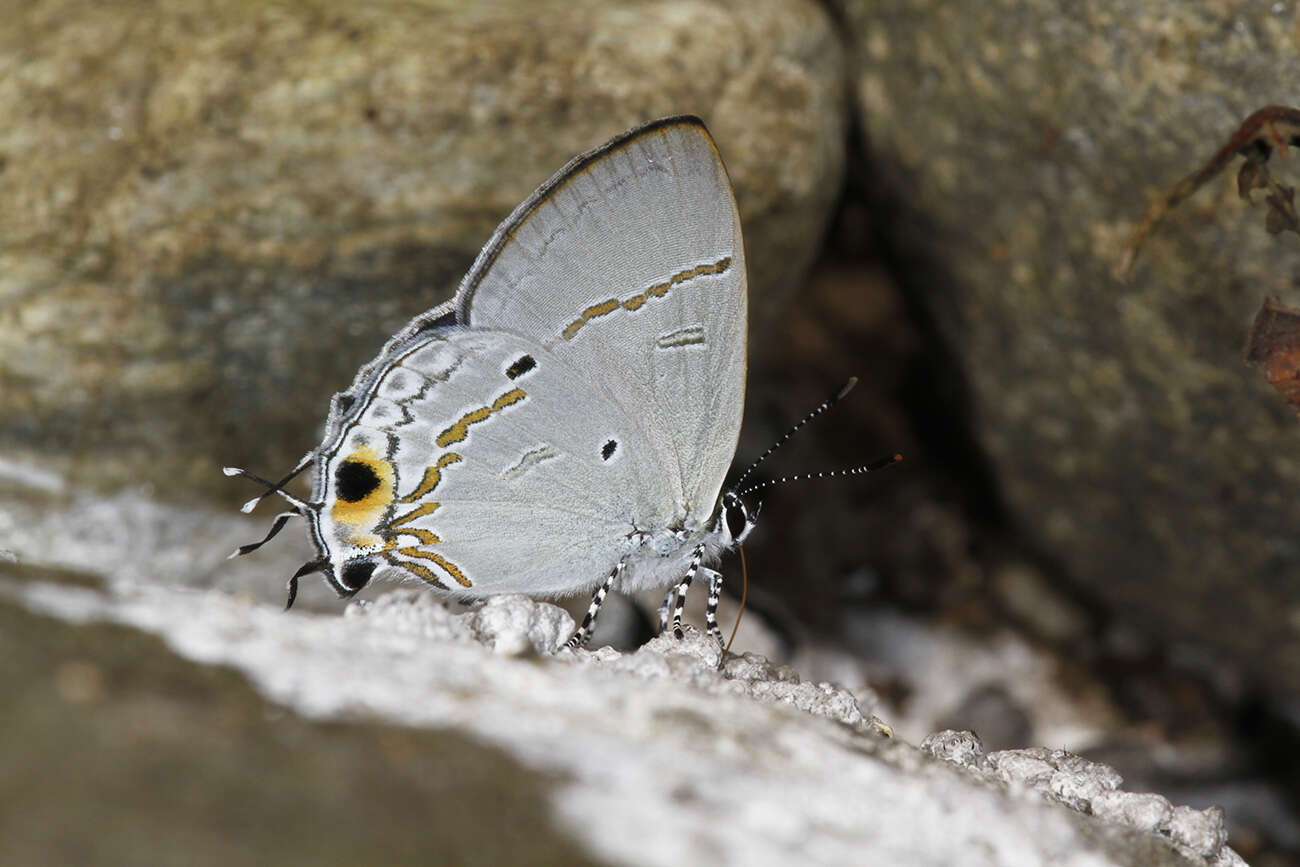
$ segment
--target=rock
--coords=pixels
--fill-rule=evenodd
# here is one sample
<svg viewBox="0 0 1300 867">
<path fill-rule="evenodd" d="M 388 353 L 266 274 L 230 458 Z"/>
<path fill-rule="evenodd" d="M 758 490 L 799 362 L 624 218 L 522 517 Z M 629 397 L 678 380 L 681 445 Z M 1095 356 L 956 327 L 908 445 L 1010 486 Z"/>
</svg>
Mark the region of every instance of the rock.
<svg viewBox="0 0 1300 867">
<path fill-rule="evenodd" d="M 367 717 L 316 722 L 265 700 L 234 670 L 194 662 L 170 652 L 158 637 L 106 622 L 76 625 L 30 614 L 6 598 L 0 601 L 0 687 L 9 698 L 0 714 L 5 733 L 19 739 L 0 749 L 6 809 L 0 812 L 0 863 L 22 865 L 74 863 L 88 865 L 181 863 L 202 867 L 244 863 L 339 865 L 355 864 L 516 863 L 525 850 L 535 863 L 601 864 L 552 817 L 548 792 L 565 781 L 530 769 L 495 747 L 446 729 L 419 729 Z M 256 610 L 228 600 L 232 636 L 247 636 L 238 622 Z M 173 616 L 189 617 L 184 596 L 173 590 Z M 297 620 L 262 608 L 271 623 Z M 60 597 L 65 614 L 71 604 L 67 586 Z M 298 651 L 309 654 L 320 646 L 308 641 Z"/>
<path fill-rule="evenodd" d="M 172 587 L 219 588 L 238 596 L 284 604 L 286 581 L 299 565 L 315 556 L 301 523 L 290 524 L 274 542 L 257 551 L 255 556 L 226 559 L 236 547 L 263 537 L 269 522 L 267 514 L 242 515 L 236 510 L 201 506 L 185 507 L 164 503 L 133 490 L 102 495 L 74 491 L 72 483 L 61 480 L 50 491 L 0 475 L 0 549 L 8 553 L 0 563 L 0 572 L 44 575 L 52 569 L 87 574 L 100 583 L 131 585 L 158 582 Z M 308 609 L 340 611 L 344 605 L 319 581 L 303 581 L 297 605 Z"/>
<path fill-rule="evenodd" d="M 478 640 L 502 655 L 521 656 L 555 652 L 574 632 L 575 625 L 568 613 L 553 605 L 541 606 L 524 596 L 508 595 L 488 598 L 482 606 L 465 617 Z M 416 588 L 410 591 L 412 597 L 433 598 L 429 592 Z"/>
<path fill-rule="evenodd" d="M 983 746 L 977 734 L 967 731 L 944 730 L 927 736 L 920 744 L 920 749 L 935 758 L 968 767 L 976 767 L 982 765 L 984 760 Z"/>
<path fill-rule="evenodd" d="M 1171 838 L 1176 844 L 1192 854 L 1210 858 L 1217 854 L 1226 844 L 1227 835 L 1224 825 L 1224 814 L 1222 809 L 1217 806 L 1199 810 L 1184 806 L 1177 806 L 1172 808 L 1167 827 Z"/>
<path fill-rule="evenodd" d="M 848 638 L 842 651 L 876 684 L 898 683 L 885 692 L 875 712 L 889 720 L 903 738 L 919 742 L 934 729 L 956 729 L 970 725 L 972 717 L 978 717 L 980 740 L 986 750 L 1002 750 L 1045 741 L 1076 752 L 1088 751 L 1124 726 L 1124 719 L 1098 683 L 1062 674 L 1059 658 L 1004 629 L 977 637 L 959 626 L 918 622 L 898 612 L 881 609 L 849 611 L 843 617 Z M 794 657 L 801 671 L 852 681 L 853 669 L 847 664 L 828 669 L 816 656 L 802 653 Z M 1002 711 L 1016 710 L 1002 717 L 989 711 L 989 696 L 1001 696 Z M 986 734 L 986 724 L 998 739 L 992 742 Z M 1013 731 L 1024 739 L 1012 740 L 1005 736 Z"/>
<path fill-rule="evenodd" d="M 298 823 L 274 847 L 301 845 L 311 852 L 368 839 L 349 819 L 407 798 L 415 800 L 382 820 L 390 839 L 404 842 L 417 828 L 439 841 L 454 828 L 490 836 L 489 850 L 505 861 L 571 849 L 599 863 L 834 864 L 1195 865 L 1236 863 L 1219 838 L 1192 830 L 1137 830 L 1055 802 L 1052 782 L 1061 772 L 1108 781 L 1107 769 L 1058 750 L 990 754 L 987 767 L 938 760 L 933 754 L 961 755 L 937 744 L 977 744 L 968 732 L 931 736 L 926 751 L 880 736 L 848 694 L 829 684 L 804 684 L 794 672 L 751 655 L 718 664 L 717 645 L 693 629 L 682 643 L 666 637 L 625 655 L 610 648 L 528 656 L 503 655 L 492 648 L 501 635 L 482 632 L 483 611 L 451 615 L 427 594 L 370 604 L 353 616 L 283 614 L 272 607 L 152 585 L 98 589 L 36 577 L 0 580 L 0 651 L 24 664 L 4 669 L 5 694 L 34 697 L 21 707 L 98 706 L 102 713 L 56 713 L 59 729 L 78 734 L 51 751 L 42 737 L 49 715 L 21 716 L 7 732 L 61 772 L 40 779 L 45 802 L 74 810 L 86 840 L 109 831 L 95 822 L 113 820 L 110 851 L 130 860 L 132 832 L 185 826 L 186 837 L 149 836 L 152 861 L 183 852 L 188 863 L 217 863 L 225 849 L 223 793 L 238 792 L 241 811 L 273 816 L 305 796 L 321 828 L 308 832 Z M 115 779 L 192 779 L 188 797 L 163 801 L 145 787 L 119 783 L 129 796 L 93 799 L 111 782 L 91 759 L 97 742 L 124 740 Z M 40 822 L 4 824 L 0 817 L 0 859 L 20 864 L 51 860 Z M 513 624 L 567 622 L 551 605 L 512 598 L 496 602 Z M 303 762 L 345 774 L 309 775 L 306 795 L 291 773 Z M 492 804 L 506 804 L 529 823 L 525 842 Z M 171 653 L 132 630 L 113 630 L 94 621 L 124 624 L 161 637 Z M 448 776 L 462 793 L 452 810 L 436 780 Z M 154 725 L 165 750 L 132 747 Z M 260 709 L 230 669 L 245 677 L 269 705 Z M 266 749 L 268 739 L 312 750 L 299 760 L 292 749 Z M 446 763 L 446 774 L 429 770 L 425 750 Z M 490 801 L 494 784 L 511 799 Z M 275 785 L 249 787 L 243 780 L 269 780 Z"/>
<path fill-rule="evenodd" d="M 72 477 L 77 489 L 147 485 L 174 502 L 217 493 L 230 504 L 248 496 L 216 470 L 233 463 L 275 474 L 313 446 L 330 397 L 405 321 L 447 297 L 499 220 L 572 156 L 641 121 L 673 113 L 697 112 L 708 122 L 728 163 L 744 216 L 755 311 L 760 321 L 799 280 L 818 244 L 843 173 L 844 123 L 842 53 L 826 12 L 811 0 L 785 0 L 756 7 L 736 0 L 613 4 L 595 0 L 475 6 L 394 2 L 234 8 L 175 0 L 135 13 L 82 0 L 55 0 L 14 19 L 0 44 L 0 108 L 7 120 L 0 142 L 0 285 L 0 436 L 7 459 Z"/>
<path fill-rule="evenodd" d="M 1300 691 L 1300 585 L 1292 579 L 1300 568 L 1297 427 L 1294 416 L 1258 373 L 1240 362 L 1247 329 L 1264 296 L 1286 289 L 1294 267 L 1295 237 L 1263 232 L 1263 206 L 1238 202 L 1230 173 L 1171 215 L 1148 241 L 1129 285 L 1110 277 L 1127 236 L 1154 198 L 1209 158 L 1247 114 L 1270 99 L 1259 83 L 1292 80 L 1300 71 L 1300 36 L 1281 5 L 1111 1 L 1087 7 L 1051 0 L 1015 6 L 838 0 L 836 4 L 852 35 L 856 103 L 869 150 L 869 183 L 892 208 L 879 215 L 901 259 L 915 268 L 902 277 L 931 310 L 961 364 L 952 373 L 955 392 L 970 392 L 976 436 L 987 454 L 1013 520 L 1067 568 L 1078 587 L 1158 638 L 1199 643 L 1232 660 L 1270 690 Z M 1283 181 L 1295 172 L 1275 166 Z"/>
<path fill-rule="evenodd" d="M 416 634 L 434 641 L 479 642 L 492 648 L 498 634 L 506 629 L 508 625 L 498 625 L 494 621 L 507 619 L 496 615 L 505 608 L 508 614 L 510 605 L 493 604 L 491 611 L 480 609 L 473 618 L 457 616 L 448 603 L 431 593 L 415 588 L 400 588 L 387 593 L 372 601 L 359 600 L 344 610 L 344 616 L 380 619 L 391 628 L 405 634 Z M 519 643 L 515 640 L 507 640 L 507 644 L 513 646 Z M 516 624 L 516 631 L 527 633 L 527 628 L 521 629 Z M 554 650 L 553 643 L 547 650 Z M 508 600 L 514 597 L 501 597 Z"/>
<path fill-rule="evenodd" d="M 1125 824 L 1142 830 L 1153 831 L 1168 827 L 1172 814 L 1172 808 L 1168 800 L 1162 796 L 1152 793 L 1137 795 L 1120 792 L 1103 792 L 1091 800 L 1093 814 L 1109 821 Z"/>
</svg>

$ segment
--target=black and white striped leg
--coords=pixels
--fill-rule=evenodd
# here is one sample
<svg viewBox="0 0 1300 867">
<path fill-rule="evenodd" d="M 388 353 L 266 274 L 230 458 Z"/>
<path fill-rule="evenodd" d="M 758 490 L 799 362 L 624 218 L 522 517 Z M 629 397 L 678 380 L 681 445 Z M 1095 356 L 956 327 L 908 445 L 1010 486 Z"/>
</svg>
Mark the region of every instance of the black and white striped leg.
<svg viewBox="0 0 1300 867">
<path fill-rule="evenodd" d="M 605 581 L 594 593 L 587 612 L 579 629 L 568 639 L 565 646 L 573 649 L 585 647 L 592 635 L 599 611 L 607 595 L 624 568 L 624 564 L 620 562 L 614 568 Z"/>
<path fill-rule="evenodd" d="M 696 547 L 686 574 L 676 589 L 677 595 L 673 618 L 673 634 L 680 641 L 684 636 L 681 626 L 681 621 L 687 592 L 699 568 L 704 551 L 704 547 L 702 544 Z"/>
<path fill-rule="evenodd" d="M 709 581 L 709 593 L 705 613 L 706 628 L 709 635 L 722 644 L 722 635 L 717 622 L 717 609 L 719 604 L 721 587 L 723 578 L 721 573 L 708 568 L 701 568 L 701 577 L 707 577 Z"/>
</svg>

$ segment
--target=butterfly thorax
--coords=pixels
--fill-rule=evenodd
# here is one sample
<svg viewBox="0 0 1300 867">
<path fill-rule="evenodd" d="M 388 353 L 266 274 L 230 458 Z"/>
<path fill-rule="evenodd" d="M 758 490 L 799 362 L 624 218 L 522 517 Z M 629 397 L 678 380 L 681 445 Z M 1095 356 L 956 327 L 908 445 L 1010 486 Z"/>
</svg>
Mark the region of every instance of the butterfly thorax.
<svg viewBox="0 0 1300 867">
<path fill-rule="evenodd" d="M 625 570 L 619 587 L 627 593 L 663 587 L 676 583 L 698 552 L 700 565 L 709 566 L 716 564 L 724 553 L 737 547 L 753 528 L 756 518 L 735 494 L 728 490 L 721 498 L 713 516 L 707 524 L 692 518 L 684 519 L 679 526 L 648 531 L 638 531 L 628 537 L 629 547 L 623 560 Z"/>
<path fill-rule="evenodd" d="M 662 529 L 630 536 L 628 550 L 622 561 L 625 567 L 619 586 L 622 591 L 631 592 L 666 587 L 679 581 L 696 552 L 702 546 L 701 563 L 707 566 L 717 563 L 723 552 L 732 546 L 731 541 L 716 523 L 712 526 L 699 525 L 697 521 L 693 529 Z"/>
</svg>

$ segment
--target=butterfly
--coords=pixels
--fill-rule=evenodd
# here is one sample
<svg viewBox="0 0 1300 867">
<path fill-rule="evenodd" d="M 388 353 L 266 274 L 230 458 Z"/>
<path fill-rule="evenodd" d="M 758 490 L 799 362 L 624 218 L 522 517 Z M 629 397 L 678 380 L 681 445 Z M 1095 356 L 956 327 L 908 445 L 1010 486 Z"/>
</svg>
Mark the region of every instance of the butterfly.
<svg viewBox="0 0 1300 867">
<path fill-rule="evenodd" d="M 747 537 L 758 517 L 737 489 L 749 472 L 789 436 L 845 393 L 823 403 L 769 450 L 727 491 L 722 487 L 737 446 L 744 404 L 747 338 L 747 284 L 741 226 L 733 191 L 717 147 L 700 118 L 680 115 L 645 123 L 570 161 L 510 214 L 487 242 L 451 300 L 411 320 L 331 403 L 322 443 L 275 484 L 239 468 L 224 468 L 267 487 L 244 511 L 274 492 L 291 504 L 261 541 L 240 547 L 232 556 L 249 553 L 272 539 L 294 514 L 304 517 L 317 554 L 288 580 L 288 606 L 293 605 L 300 577 L 318 572 L 341 597 L 351 597 L 379 576 L 418 580 L 464 601 L 508 592 L 552 598 L 593 592 L 586 617 L 567 645 L 585 646 L 607 593 L 669 587 L 659 620 L 680 638 L 685 593 L 698 575 L 708 580 L 707 631 L 721 640 L 716 618 L 722 575 L 710 567 Z M 312 496 L 304 502 L 282 488 L 309 467 L 314 467 Z M 826 476 L 871 470 L 897 457 L 875 464 Z"/>
<path fill-rule="evenodd" d="M 549 598 L 595 591 L 586 618 L 568 644 L 585 645 L 606 594 L 669 586 L 678 636 L 685 592 L 698 574 L 709 579 L 708 629 L 714 636 L 721 575 L 709 567 L 746 537 L 756 520 L 735 492 L 721 490 L 738 442 L 745 392 L 747 299 L 744 249 L 735 198 L 718 149 L 701 119 L 680 115 L 643 124 L 572 160 L 514 210 L 487 242 L 451 300 L 413 319 L 332 399 L 323 441 L 284 480 L 274 484 L 232 467 L 226 473 L 254 478 L 291 503 L 264 539 L 235 552 L 245 554 L 265 543 L 295 514 L 304 516 L 318 555 L 289 580 L 291 606 L 301 577 L 318 571 L 341 597 L 352 596 L 377 577 L 413 578 L 463 600 L 511 592 Z M 282 491 L 283 484 L 313 466 L 312 497 L 304 502 Z"/>
</svg>

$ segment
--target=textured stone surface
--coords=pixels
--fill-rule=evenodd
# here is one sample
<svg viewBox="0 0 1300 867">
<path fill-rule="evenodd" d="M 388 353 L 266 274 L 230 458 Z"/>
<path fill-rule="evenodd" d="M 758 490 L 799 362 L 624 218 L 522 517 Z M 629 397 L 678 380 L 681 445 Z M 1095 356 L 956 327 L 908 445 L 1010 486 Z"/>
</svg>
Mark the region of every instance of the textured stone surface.
<svg viewBox="0 0 1300 867">
<path fill-rule="evenodd" d="M 406 3 L 215 4 L 189 0 L 107 6 L 82 0 L 10 5 L 0 36 L 0 200 L 0 434 L 8 458 L 70 471 L 81 485 L 151 484 L 175 500 L 204 488 L 239 497 L 214 468 L 236 462 L 275 472 L 313 446 L 329 400 L 399 325 L 446 297 L 499 220 L 570 157 L 641 121 L 671 113 L 698 112 L 713 131 L 738 187 L 758 314 L 794 287 L 817 246 L 843 171 L 843 57 L 826 13 L 812 0 L 679 2 Z"/>
<path fill-rule="evenodd" d="M 989 456 L 1014 519 L 1069 570 L 1080 587 L 1159 637 L 1208 645 L 1277 691 L 1300 691 L 1300 498 L 1300 426 L 1260 375 L 1240 363 L 1246 331 L 1266 293 L 1294 302 L 1295 237 L 1265 234 L 1262 209 L 1238 202 L 1230 174 L 1177 211 L 1149 240 L 1130 285 L 1109 276 L 1127 235 L 1154 197 L 1207 159 L 1248 113 L 1265 103 L 1295 99 L 1286 84 L 1300 74 L 1300 43 L 1289 5 L 1110 1 L 1083 5 L 1054 1 L 938 5 L 927 0 L 837 3 L 852 32 L 856 104 L 869 143 L 871 183 L 894 206 L 888 230 L 913 269 L 903 277 L 934 312 L 962 364 L 951 375 L 971 390 L 976 435 Z"/>
<path fill-rule="evenodd" d="M 505 753 L 457 732 L 424 730 L 367 719 L 316 723 L 290 714 L 256 694 L 238 673 L 179 659 L 155 637 L 107 623 L 77 626 L 31 615 L 7 601 L 0 601 L 0 683 L 7 698 L 0 710 L 0 728 L 7 740 L 0 753 L 0 863 L 19 865 L 185 864 L 200 867 L 239 864 L 329 865 L 445 863 L 483 865 L 518 863 L 521 850 L 536 864 L 601 864 L 554 821 L 545 793 L 562 780 L 530 770 Z"/>
<path fill-rule="evenodd" d="M 426 592 L 399 592 L 349 611 L 350 616 L 290 615 L 213 593 L 185 593 L 157 586 L 109 589 L 8 576 L 0 580 L 0 616 L 24 629 L 36 612 L 74 623 L 117 622 L 160 635 L 175 654 L 202 664 L 191 667 L 134 639 L 119 639 L 124 658 L 103 637 L 85 645 L 95 656 L 68 654 L 78 632 L 61 624 L 45 629 L 60 661 L 24 666 L 8 693 L 26 691 L 72 705 L 63 713 L 83 734 L 68 753 L 78 757 L 97 737 L 115 734 L 117 715 L 94 716 L 92 707 L 118 707 L 129 676 L 148 684 L 151 671 L 168 670 L 166 707 L 188 712 L 197 746 L 224 737 L 220 752 L 229 780 L 263 771 L 268 757 L 256 747 L 268 737 L 303 739 L 336 774 L 325 793 L 362 780 L 368 808 L 397 796 L 411 800 L 395 818 L 394 841 L 404 840 L 409 815 L 422 816 L 433 832 L 463 824 L 467 836 L 493 835 L 491 852 L 520 845 L 519 837 L 494 834 L 499 815 L 480 800 L 496 778 L 523 802 L 536 839 L 508 852 L 506 860 L 548 863 L 577 843 L 599 862 L 628 864 L 788 864 L 1167 865 L 1230 864 L 1235 855 L 1222 845 L 1221 814 L 1174 811 L 1169 828 L 1142 830 L 1089 815 L 1086 805 L 1064 805 L 1054 797 L 1053 780 L 1065 774 L 1107 787 L 1115 772 L 1058 750 L 1031 750 L 978 755 L 978 740 L 966 733 L 945 733 L 927 741 L 932 755 L 940 741 L 967 745 L 960 767 L 887 737 L 853 696 L 830 684 L 812 684 L 751 654 L 719 663 L 719 647 L 693 629 L 682 642 L 665 636 L 628 655 L 606 649 L 542 655 L 500 654 L 501 631 L 478 638 L 484 611 L 454 616 Z M 420 739 L 390 736 L 392 724 L 440 731 L 441 750 L 465 740 L 475 761 L 454 771 L 474 781 L 464 800 L 449 805 L 417 755 L 403 762 L 403 749 L 430 750 Z M 486 619 L 548 644 L 572 624 L 547 604 L 505 596 Z M 395 752 L 384 763 L 394 785 L 345 761 L 365 743 L 320 744 L 321 723 L 342 718 Z M 270 701 L 290 710 L 289 719 L 261 723 L 248 739 L 226 719 L 245 720 L 248 701 L 214 665 L 234 667 Z M 155 827 L 156 816 L 131 812 L 153 806 L 146 783 L 131 783 L 144 756 L 129 752 L 120 769 L 124 790 L 145 787 L 107 813 L 121 829 Z M 192 802 L 207 803 L 213 783 L 197 757 L 172 749 L 151 764 L 164 778 L 199 765 Z M 225 816 L 188 815 L 182 803 L 166 815 L 196 822 L 196 841 L 219 851 Z M 0 836 L 0 852 L 49 852 L 30 824 Z M 20 719 L 9 741 L 40 741 L 39 720 Z M 59 803 L 59 784 L 81 787 L 79 775 L 45 776 L 44 788 Z M 281 807 L 278 793 L 236 790 L 253 805 Z M 161 720 L 145 704 L 136 720 Z M 86 625 L 86 636 L 103 636 L 105 626 Z M 342 835 L 350 846 L 365 834 Z"/>
<path fill-rule="evenodd" d="M 1203 737 L 1151 739 L 1149 726 L 1133 727 L 1094 681 L 1062 669 L 1059 658 L 1008 633 L 976 638 L 958 626 L 924 625 L 888 611 L 856 612 L 846 621 L 846 646 L 801 641 L 795 654 L 781 636 L 789 611 L 774 610 L 775 626 L 751 606 L 743 621 L 723 679 L 717 678 L 718 647 L 709 642 L 654 641 L 655 654 L 622 656 L 600 649 L 591 656 L 613 670 L 654 674 L 696 688 L 768 700 L 853 725 L 871 724 L 862 711 L 884 718 L 900 740 L 921 743 L 927 752 L 966 764 L 980 767 L 984 751 L 1042 743 L 1091 755 L 1122 768 L 1131 788 L 1165 792 L 1175 802 L 1224 805 L 1233 833 L 1248 842 L 1257 827 L 1281 840 L 1295 840 L 1295 824 L 1281 795 L 1241 776 L 1242 754 L 1225 753 L 1206 764 L 1206 749 L 1217 756 L 1223 748 L 1206 744 Z M 311 552 L 300 526 L 292 526 L 255 556 L 223 560 L 237 544 L 261 537 L 267 516 L 243 516 L 231 509 L 179 509 L 125 494 L 99 498 L 79 496 L 70 508 L 51 477 L 28 479 L 53 489 L 38 498 L 29 487 L 27 505 L 15 510 L 0 483 L 0 583 L 13 579 L 97 588 L 106 583 L 128 595 L 168 590 L 176 629 L 189 629 L 209 587 L 218 587 L 242 602 L 272 603 L 273 609 L 242 607 L 267 614 L 267 628 L 300 622 L 293 616 L 269 616 L 283 604 L 285 579 Z M 554 607 L 501 597 L 462 618 L 438 606 L 427 589 L 385 597 L 394 587 L 377 582 L 361 594 L 380 608 L 382 630 L 434 645 L 482 645 L 495 655 L 532 663 L 570 633 L 572 620 Z M 1057 767 L 1032 753 L 1027 761 L 1039 768 L 1035 789 L 1081 811 L 1100 792 L 1118 788 L 1120 777 L 1081 773 L 1068 761 Z M 303 581 L 294 613 L 343 611 L 349 619 L 372 615 L 364 604 L 345 608 L 320 579 Z M 1000 696 L 1002 711 L 1018 724 L 999 723 L 998 713 L 970 713 L 973 696 Z M 615 625 L 618 604 L 631 608 L 624 596 L 607 599 L 601 625 Z M 704 596 L 695 592 L 688 601 L 687 618 L 702 626 Z M 938 727 L 977 726 L 983 745 L 967 731 L 926 738 Z M 734 601 L 725 599 L 720 615 L 726 633 L 736 614 Z M 298 654 L 314 655 L 314 646 L 286 638 Z M 586 611 L 586 599 L 576 598 L 568 610 L 578 618 Z M 223 633 L 234 645 L 242 642 L 243 626 Z M 642 602 L 652 611 L 663 595 L 652 591 Z M 345 637 L 337 650 L 343 654 L 353 640 Z M 777 666 L 763 656 L 790 663 Z"/>
</svg>

